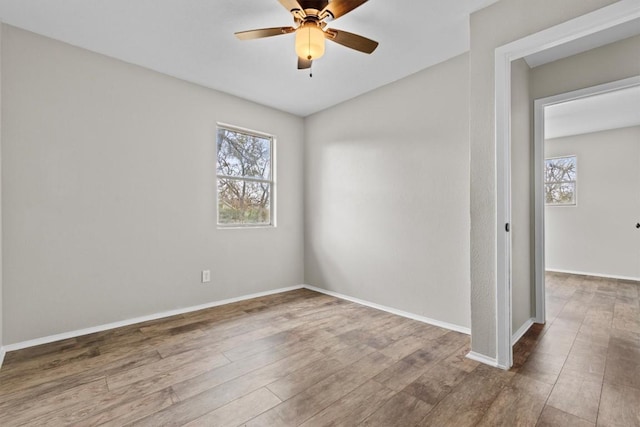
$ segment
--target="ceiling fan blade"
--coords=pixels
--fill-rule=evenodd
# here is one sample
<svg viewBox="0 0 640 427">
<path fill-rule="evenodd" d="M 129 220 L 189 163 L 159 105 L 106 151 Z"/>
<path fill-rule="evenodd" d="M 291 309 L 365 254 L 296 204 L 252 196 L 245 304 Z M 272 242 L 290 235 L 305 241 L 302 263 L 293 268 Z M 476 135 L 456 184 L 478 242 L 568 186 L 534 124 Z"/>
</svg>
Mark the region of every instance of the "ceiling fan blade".
<svg viewBox="0 0 640 427">
<path fill-rule="evenodd" d="M 279 1 L 289 12 L 293 13 L 293 11 L 300 11 L 303 17 L 306 16 L 304 10 L 300 4 L 297 0 L 279 0 Z"/>
<path fill-rule="evenodd" d="M 312 65 L 312 60 L 309 60 L 301 58 L 298 57 L 298 68 L 299 70 L 312 68 L 311 67 Z"/>
<path fill-rule="evenodd" d="M 249 40 L 280 35 L 287 34 L 294 32 L 296 28 L 290 27 L 276 27 L 272 28 L 267 28 L 238 32 L 234 33 L 236 37 L 241 40 Z"/>
<path fill-rule="evenodd" d="M 325 30 L 325 37 L 329 40 L 358 51 L 369 54 L 373 52 L 377 47 L 379 43 L 370 39 L 355 34 L 340 30 L 332 29 Z"/>
<path fill-rule="evenodd" d="M 363 4 L 367 2 L 367 0 L 334 0 L 329 2 L 329 3 L 325 8 L 320 14 L 321 18 L 327 11 L 336 19 L 348 13 Z"/>
</svg>

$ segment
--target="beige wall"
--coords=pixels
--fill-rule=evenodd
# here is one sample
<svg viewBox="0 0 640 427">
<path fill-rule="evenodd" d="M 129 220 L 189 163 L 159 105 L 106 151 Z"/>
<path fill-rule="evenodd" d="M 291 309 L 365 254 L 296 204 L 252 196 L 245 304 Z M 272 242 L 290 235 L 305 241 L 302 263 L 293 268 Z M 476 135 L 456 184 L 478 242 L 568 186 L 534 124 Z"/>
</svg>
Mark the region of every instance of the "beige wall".
<svg viewBox="0 0 640 427">
<path fill-rule="evenodd" d="M 533 99 L 537 99 L 581 89 L 630 77 L 640 75 L 640 36 L 635 36 L 576 55 L 533 68 L 531 74 L 531 94 Z"/>
<path fill-rule="evenodd" d="M 511 213 L 512 275 L 512 333 L 516 332 L 528 321 L 535 316 L 535 301 L 534 254 L 533 179 L 532 108 L 530 93 L 530 68 L 524 60 L 520 59 L 512 63 L 512 75 L 511 158 L 511 201 L 512 209 Z"/>
<path fill-rule="evenodd" d="M 2 244 L 2 167 L 1 169 L 2 161 L 2 130 L 3 126 L 2 121 L 2 110 L 0 107 L 0 367 L 2 363 L 2 349 L 4 342 L 4 323 L 3 318 L 4 314 L 3 303 L 3 267 Z M 2 58 L 2 32 L 0 27 L 0 101 L 2 97 Z"/>
<path fill-rule="evenodd" d="M 471 301 L 472 351 L 492 358 L 496 356 L 496 248 L 497 234 L 495 205 L 496 201 L 495 162 L 494 68 L 495 48 L 608 5 L 614 0 L 565 0 L 561 2 L 554 0 L 510 0 L 498 2 L 473 14 L 471 18 L 471 49 L 469 55 L 470 68 L 471 202 Z"/>
<path fill-rule="evenodd" d="M 2 173 L 5 345 L 36 338 L 183 307 L 295 285 L 303 282 L 302 171 L 303 119 L 7 26 L 3 26 L 2 97 Z M 217 121 L 270 133 L 277 137 L 277 228 L 216 230 L 215 135 Z M 200 270 L 211 269 L 212 284 L 200 284 Z"/>
<path fill-rule="evenodd" d="M 468 56 L 463 55 L 309 117 L 305 121 L 306 134 L 305 167 L 305 279 L 308 284 L 466 328 L 469 327 L 469 235 Z"/>
<path fill-rule="evenodd" d="M 634 228 L 640 217 L 640 126 L 546 140 L 545 145 L 545 157 L 577 156 L 577 204 L 573 206 L 546 206 L 545 211 L 546 269 L 551 270 L 575 272 L 585 274 L 618 277 L 640 280 L 640 232 Z"/>
</svg>

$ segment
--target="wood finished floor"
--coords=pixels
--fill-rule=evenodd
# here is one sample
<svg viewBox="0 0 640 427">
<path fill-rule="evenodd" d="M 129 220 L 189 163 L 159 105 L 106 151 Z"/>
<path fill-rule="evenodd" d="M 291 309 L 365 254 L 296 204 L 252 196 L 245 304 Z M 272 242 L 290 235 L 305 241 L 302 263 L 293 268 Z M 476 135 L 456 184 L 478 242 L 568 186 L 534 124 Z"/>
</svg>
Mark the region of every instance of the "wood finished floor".
<svg viewBox="0 0 640 427">
<path fill-rule="evenodd" d="M 548 323 L 544 326 L 534 326 L 515 347 L 515 367 L 507 372 L 466 359 L 470 337 L 306 290 L 294 291 L 80 337 L 9 353 L 0 372 L 0 425 L 75 426 L 113 425 L 170 426 L 333 426 L 469 426 L 473 425 L 640 426 L 640 320 L 639 285 L 635 283 L 555 274 L 547 277 Z"/>
</svg>

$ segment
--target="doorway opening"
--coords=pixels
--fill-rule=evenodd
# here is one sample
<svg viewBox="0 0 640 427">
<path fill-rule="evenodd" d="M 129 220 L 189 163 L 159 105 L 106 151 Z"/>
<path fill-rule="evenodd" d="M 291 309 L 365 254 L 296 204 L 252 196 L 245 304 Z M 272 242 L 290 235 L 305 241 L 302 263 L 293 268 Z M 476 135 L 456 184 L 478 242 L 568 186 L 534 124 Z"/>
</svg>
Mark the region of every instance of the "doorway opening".
<svg viewBox="0 0 640 427">
<path fill-rule="evenodd" d="M 640 194 L 637 190 L 639 184 L 637 164 L 640 160 L 640 142 L 636 134 L 638 107 L 640 103 L 640 75 L 622 80 L 536 100 L 534 104 L 534 163 L 535 195 L 536 323 L 544 323 L 548 320 L 546 302 L 546 273 L 550 272 L 619 279 L 640 280 L 640 240 L 636 237 L 640 211 Z"/>
<path fill-rule="evenodd" d="M 569 46 L 579 45 L 597 34 L 619 27 L 627 27 L 635 20 L 640 19 L 640 9 L 636 2 L 622 0 L 611 5 L 564 23 L 497 48 L 495 52 L 495 107 L 496 151 L 496 300 L 496 358 L 495 365 L 508 370 L 513 364 L 512 343 L 511 235 L 510 233 L 511 211 L 511 72 L 512 62 L 530 55 L 542 52 L 564 50 Z M 544 261 L 536 249 L 535 272 L 543 271 Z M 544 314 L 539 318 L 539 304 L 536 304 L 536 319 L 544 321 Z M 536 228 L 534 233 L 536 242 L 543 230 Z M 544 279 L 536 275 L 535 284 L 544 283 Z M 536 303 L 540 297 L 536 293 Z"/>
</svg>

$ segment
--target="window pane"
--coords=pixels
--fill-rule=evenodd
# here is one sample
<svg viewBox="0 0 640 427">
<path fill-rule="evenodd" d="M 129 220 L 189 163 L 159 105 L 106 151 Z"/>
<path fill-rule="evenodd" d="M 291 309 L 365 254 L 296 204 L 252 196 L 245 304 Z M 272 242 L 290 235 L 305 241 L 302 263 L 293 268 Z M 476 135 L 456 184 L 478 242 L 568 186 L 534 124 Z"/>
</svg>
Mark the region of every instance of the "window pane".
<svg viewBox="0 0 640 427">
<path fill-rule="evenodd" d="M 254 224 L 259 225 L 271 223 L 270 212 L 271 184 L 267 183 L 254 182 L 237 179 L 228 179 L 218 178 L 218 223 L 227 225 L 240 224 Z"/>
<path fill-rule="evenodd" d="M 548 204 L 575 204 L 575 183 L 554 183 L 550 184 L 545 184 L 545 202 Z"/>
<path fill-rule="evenodd" d="M 551 159 L 547 159 L 545 162 L 545 182 L 548 183 L 557 182 L 576 181 L 576 159 L 575 155 L 570 157 L 566 157 Z"/>
<path fill-rule="evenodd" d="M 247 177 L 258 178 L 267 180 L 271 180 L 271 139 L 267 137 L 263 137 L 237 132 L 219 127 L 217 141 L 217 174 L 221 175 L 237 177 Z"/>
<path fill-rule="evenodd" d="M 566 156 L 564 157 L 554 158 L 545 160 L 545 203 L 552 205 L 576 205 L 576 189 L 577 169 L 576 156 Z"/>
</svg>

